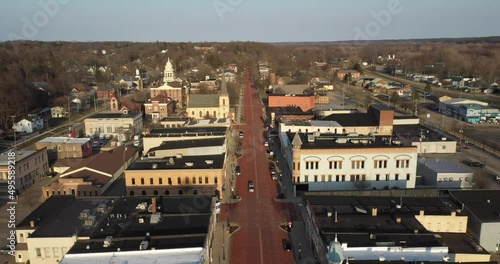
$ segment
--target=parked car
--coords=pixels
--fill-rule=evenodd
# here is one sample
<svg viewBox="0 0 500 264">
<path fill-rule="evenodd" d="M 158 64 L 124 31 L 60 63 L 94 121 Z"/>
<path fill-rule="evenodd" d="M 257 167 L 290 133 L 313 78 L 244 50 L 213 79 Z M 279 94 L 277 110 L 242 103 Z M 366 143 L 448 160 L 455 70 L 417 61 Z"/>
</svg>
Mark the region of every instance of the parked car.
<svg viewBox="0 0 500 264">
<path fill-rule="evenodd" d="M 254 192 L 255 186 L 253 182 L 252 181 L 248 181 L 248 188 L 249 192 Z"/>
<path fill-rule="evenodd" d="M 465 161 L 465 164 L 471 167 L 475 167 L 484 168 L 485 166 L 485 164 L 479 162 Z"/>
<path fill-rule="evenodd" d="M 239 138 L 242 139 L 243 139 L 244 134 L 243 131 L 240 131 L 239 134 Z"/>
<path fill-rule="evenodd" d="M 106 136 L 105 134 L 105 139 L 110 140 L 112 137 L 112 135 L 108 134 Z"/>
<path fill-rule="evenodd" d="M 282 240 L 283 246 L 284 251 L 288 252 L 292 250 L 291 243 L 286 239 L 284 239 Z"/>
<path fill-rule="evenodd" d="M 496 177 L 496 181 L 500 181 L 500 175 L 497 175 Z"/>
<path fill-rule="evenodd" d="M 269 145 L 268 141 L 264 141 L 264 146 L 266 147 L 270 146 Z"/>
<path fill-rule="evenodd" d="M 236 166 L 235 169 L 236 176 L 237 174 L 238 176 L 241 175 L 241 170 L 240 166 Z"/>
</svg>

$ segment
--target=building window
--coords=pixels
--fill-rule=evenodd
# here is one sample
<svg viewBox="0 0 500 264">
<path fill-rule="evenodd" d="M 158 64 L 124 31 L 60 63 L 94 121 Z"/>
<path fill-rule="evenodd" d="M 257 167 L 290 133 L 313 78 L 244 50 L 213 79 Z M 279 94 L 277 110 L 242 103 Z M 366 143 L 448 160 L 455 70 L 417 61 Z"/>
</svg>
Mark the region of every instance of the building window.
<svg viewBox="0 0 500 264">
<path fill-rule="evenodd" d="M 189 177 L 185 177 L 185 184 L 189 184 Z"/>
<path fill-rule="evenodd" d="M 328 181 L 331 182 L 332 180 L 332 175 L 328 175 Z"/>
<path fill-rule="evenodd" d="M 196 184 L 196 177 L 192 177 L 192 183 L 195 184 Z"/>
<path fill-rule="evenodd" d="M 376 181 L 379 181 L 380 179 L 380 174 L 376 174 Z"/>
<path fill-rule="evenodd" d="M 341 181 L 344 182 L 345 182 L 346 175 L 341 175 Z"/>
<path fill-rule="evenodd" d="M 156 190 L 154 190 L 153 193 L 153 195 L 158 195 L 158 191 Z"/>
<path fill-rule="evenodd" d="M 396 160 L 396 168 L 409 168 L 409 166 L 410 160 Z"/>
<path fill-rule="evenodd" d="M 380 168 L 387 168 L 387 160 L 375 160 L 374 163 L 374 167 L 375 169 Z"/>
<path fill-rule="evenodd" d="M 141 185 L 144 185 L 145 183 L 144 178 L 141 178 Z"/>
<path fill-rule="evenodd" d="M 130 191 L 130 196 L 134 196 L 134 191 Z"/>
<path fill-rule="evenodd" d="M 35 248 L 36 253 L 36 257 L 41 257 L 41 248 Z"/>
<path fill-rule="evenodd" d="M 160 176 L 159 181 L 160 186 L 162 184 L 163 184 L 162 178 Z"/>
<path fill-rule="evenodd" d="M 340 175 L 336 175 L 335 177 L 335 181 L 338 182 L 340 181 Z"/>
<path fill-rule="evenodd" d="M 352 161 L 351 162 L 351 168 L 354 169 L 364 169 L 365 161 L 359 160 L 354 160 Z"/>
<path fill-rule="evenodd" d="M 398 181 L 399 179 L 399 174 L 395 174 L 395 180 Z"/>
<path fill-rule="evenodd" d="M 165 195 L 169 195 L 170 194 L 169 190 L 165 190 Z"/>
<path fill-rule="evenodd" d="M 390 180 L 390 174 L 386 174 L 385 180 L 388 181 Z"/>
<path fill-rule="evenodd" d="M 153 185 L 154 183 L 154 179 L 152 178 L 150 178 L 150 184 Z"/>
<path fill-rule="evenodd" d="M 314 182 L 318 182 L 318 175 L 314 175 Z"/>
<path fill-rule="evenodd" d="M 406 176 L 406 180 L 409 181 L 410 179 L 411 174 L 408 173 Z"/>
<path fill-rule="evenodd" d="M 83 192 L 83 196 L 87 196 L 87 193 L 85 189 Z"/>
<path fill-rule="evenodd" d="M 217 184 L 218 184 L 218 177 L 214 177 L 214 183 Z"/>
<path fill-rule="evenodd" d="M 316 171 L 319 167 L 319 162 L 317 161 L 306 161 L 306 169 L 310 169 L 312 170 L 316 169 Z"/>
<path fill-rule="evenodd" d="M 98 191 L 97 190 L 93 191 L 95 192 L 95 196 L 98 196 Z"/>
<path fill-rule="evenodd" d="M 198 180 L 199 184 L 201 184 L 203 183 L 203 181 L 202 177 L 199 177 L 199 182 Z"/>
<path fill-rule="evenodd" d="M 177 179 L 178 184 L 181 184 L 181 178 L 179 176 Z"/>
<path fill-rule="evenodd" d="M 208 184 L 209 182 L 209 177 L 205 177 L 205 184 Z"/>
<path fill-rule="evenodd" d="M 342 161 L 330 161 L 329 164 L 329 169 L 342 169 Z"/>
<path fill-rule="evenodd" d="M 135 179 L 136 178 L 132 178 L 131 180 L 133 186 L 134 185 L 136 184 Z"/>
<path fill-rule="evenodd" d="M 170 177 L 168 179 L 168 185 L 172 185 L 172 181 Z"/>
<path fill-rule="evenodd" d="M 178 193 L 180 195 L 184 194 L 183 193 L 183 190 L 179 190 Z"/>
<path fill-rule="evenodd" d="M 144 196 L 146 195 L 146 191 L 144 189 L 142 192 L 143 197 Z"/>
</svg>

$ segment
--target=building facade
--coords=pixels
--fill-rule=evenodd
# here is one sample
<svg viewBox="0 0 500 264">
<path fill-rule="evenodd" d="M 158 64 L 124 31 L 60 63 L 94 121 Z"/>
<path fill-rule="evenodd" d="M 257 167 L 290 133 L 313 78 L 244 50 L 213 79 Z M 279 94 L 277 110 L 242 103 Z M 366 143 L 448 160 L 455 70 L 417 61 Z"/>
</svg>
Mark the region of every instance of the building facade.
<svg viewBox="0 0 500 264">
<path fill-rule="evenodd" d="M 166 94 L 162 94 L 150 99 L 144 105 L 146 116 L 155 122 L 158 122 L 164 118 L 171 116 L 174 112 L 174 103 L 171 98 L 165 95 Z"/>
<path fill-rule="evenodd" d="M 343 136 L 335 137 L 329 134 L 319 134 L 311 135 L 295 133 L 280 134 L 282 149 L 293 177 L 293 182 L 297 187 L 301 185 L 309 190 L 352 190 L 375 189 L 415 188 L 417 156 L 417 147 L 403 146 L 387 142 L 382 138 L 355 136 Z"/>
<path fill-rule="evenodd" d="M 220 195 L 224 181 L 225 173 L 225 166 L 224 164 L 225 154 L 219 155 L 195 156 L 179 156 L 160 159 L 155 159 L 139 160 L 132 164 L 125 172 L 125 183 L 128 195 L 176 195 L 197 194 Z"/>
<path fill-rule="evenodd" d="M 80 138 L 58 137 L 49 137 L 35 143 L 35 149 L 40 150 L 46 148 L 50 159 L 82 158 L 88 157 L 92 155 L 92 147 L 91 142 L 89 138 Z"/>
<path fill-rule="evenodd" d="M 137 112 L 133 112 L 126 110 L 122 111 L 105 112 L 94 114 L 93 116 L 89 117 L 84 120 L 85 126 L 85 131 L 86 135 L 99 135 L 103 134 L 106 135 L 119 136 L 123 133 L 123 129 L 128 129 L 133 136 L 142 132 L 143 126 L 142 113 Z"/>
<path fill-rule="evenodd" d="M 27 151 L 5 152 L 0 155 L 0 182 L 7 182 L 9 179 L 9 172 L 12 171 L 11 166 L 15 166 L 15 185 L 16 193 L 19 194 L 25 191 L 43 179 L 49 168 L 48 162 L 47 149 L 43 148 L 36 151 Z"/>
<path fill-rule="evenodd" d="M 268 96 L 268 107 L 300 107 L 302 111 L 306 112 L 312 110 L 315 106 L 315 96 L 303 95 L 298 94 L 296 95 L 280 95 L 274 94 Z"/>
</svg>

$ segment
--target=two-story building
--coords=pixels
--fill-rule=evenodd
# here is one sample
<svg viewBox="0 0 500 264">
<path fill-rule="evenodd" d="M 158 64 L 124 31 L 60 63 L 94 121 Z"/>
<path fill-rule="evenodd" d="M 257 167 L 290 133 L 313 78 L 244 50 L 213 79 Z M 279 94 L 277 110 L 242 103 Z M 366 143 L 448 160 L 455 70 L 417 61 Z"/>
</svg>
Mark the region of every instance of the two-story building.
<svg viewBox="0 0 500 264">
<path fill-rule="evenodd" d="M 279 107 L 300 107 L 302 111 L 308 111 L 312 110 L 315 106 L 315 95 L 293 94 L 284 94 L 286 95 L 278 94 L 269 94 L 268 97 L 268 107 L 272 108 Z"/>
<path fill-rule="evenodd" d="M 88 157 L 92 155 L 92 147 L 91 143 L 90 138 L 81 138 L 59 137 L 47 137 L 35 143 L 35 147 L 38 151 L 44 148 L 47 148 L 48 155 L 50 160 L 56 159 L 77 158 L 84 158 Z"/>
<path fill-rule="evenodd" d="M 138 112 L 133 112 L 125 109 L 122 111 L 115 111 L 103 112 L 95 114 L 89 117 L 84 120 L 85 126 L 85 131 L 86 135 L 102 135 L 100 134 L 125 137 L 130 137 L 138 134 L 142 132 L 143 126 L 142 113 Z"/>
<path fill-rule="evenodd" d="M 179 155 L 157 159 L 151 158 L 135 161 L 125 172 L 125 182 L 127 193 L 132 196 L 137 195 L 174 195 L 197 194 L 220 195 L 224 181 L 225 173 L 225 167 L 224 162 L 225 158 L 225 154 L 219 154 L 217 155 L 191 156 L 185 156 Z"/>
<path fill-rule="evenodd" d="M 41 118 L 37 116 L 31 116 L 26 118 L 25 118 L 15 123 L 14 122 L 13 129 L 17 132 L 32 133 L 38 130 L 40 130 L 44 128 L 44 119 Z"/>
<path fill-rule="evenodd" d="M 391 141 L 390 137 L 365 136 L 357 134 L 336 135 L 338 134 L 317 132 L 309 133 L 294 133 L 289 132 L 280 134 L 282 152 L 289 168 L 292 173 L 292 179 L 296 187 L 305 190 L 349 190 L 403 188 L 415 188 L 417 157 L 417 146 L 403 146 Z"/>
<path fill-rule="evenodd" d="M 149 99 L 147 103 L 144 103 L 145 115 L 156 123 L 164 118 L 171 116 L 174 112 L 174 101 L 169 97 L 165 94 L 161 94 L 153 98 Z"/>
<path fill-rule="evenodd" d="M 360 78 L 361 75 L 360 72 L 359 72 L 355 70 L 340 70 L 335 74 L 337 74 L 337 78 L 340 80 L 344 80 L 345 76 L 350 74 L 351 77 L 349 81 Z"/>
</svg>

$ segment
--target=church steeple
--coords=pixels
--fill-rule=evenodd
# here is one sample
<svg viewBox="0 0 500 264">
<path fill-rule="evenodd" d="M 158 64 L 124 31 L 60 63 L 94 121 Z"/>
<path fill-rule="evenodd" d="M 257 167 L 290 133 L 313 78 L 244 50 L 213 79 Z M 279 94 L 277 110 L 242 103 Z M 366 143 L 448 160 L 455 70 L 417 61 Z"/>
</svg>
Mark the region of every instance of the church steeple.
<svg viewBox="0 0 500 264">
<path fill-rule="evenodd" d="M 224 74 L 223 72 L 221 83 L 221 87 L 220 94 L 223 95 L 228 95 L 228 93 L 226 83 L 226 79 Z"/>
</svg>

